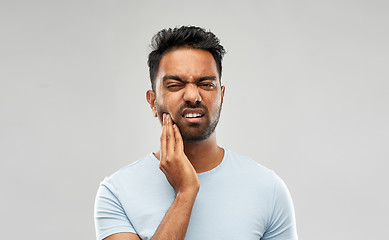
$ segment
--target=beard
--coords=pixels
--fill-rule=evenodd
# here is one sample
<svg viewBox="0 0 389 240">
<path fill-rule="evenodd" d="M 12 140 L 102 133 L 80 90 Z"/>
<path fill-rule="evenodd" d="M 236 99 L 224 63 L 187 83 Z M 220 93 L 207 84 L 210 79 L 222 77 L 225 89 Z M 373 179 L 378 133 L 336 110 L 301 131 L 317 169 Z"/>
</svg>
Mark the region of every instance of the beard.
<svg viewBox="0 0 389 240">
<path fill-rule="evenodd" d="M 170 113 L 174 122 L 179 129 L 184 142 L 199 142 L 209 138 L 215 130 L 220 118 L 222 103 L 217 107 L 216 111 L 214 116 L 210 116 L 208 109 L 206 106 L 200 103 L 195 104 L 185 103 L 174 113 Z M 198 123 L 194 123 L 184 124 L 182 115 L 183 109 L 191 108 L 202 109 L 205 113 L 203 117 L 205 122 Z M 157 111 L 160 117 L 165 113 L 169 113 L 166 109 L 161 106 L 156 104 Z"/>
</svg>

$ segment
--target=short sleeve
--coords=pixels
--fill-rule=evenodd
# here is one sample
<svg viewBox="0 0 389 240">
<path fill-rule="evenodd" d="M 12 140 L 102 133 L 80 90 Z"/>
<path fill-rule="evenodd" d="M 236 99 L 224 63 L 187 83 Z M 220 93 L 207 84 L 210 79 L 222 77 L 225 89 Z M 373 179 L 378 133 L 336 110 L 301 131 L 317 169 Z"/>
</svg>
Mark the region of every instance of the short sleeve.
<svg viewBox="0 0 389 240">
<path fill-rule="evenodd" d="M 269 223 L 267 229 L 264 234 L 261 240 L 298 240 L 296 228 L 294 208 L 290 194 L 284 182 L 276 175 L 273 194 L 273 209 Z"/>
<path fill-rule="evenodd" d="M 114 186 L 106 179 L 100 185 L 96 196 L 94 213 L 96 234 L 97 239 L 100 240 L 105 238 L 113 234 L 123 232 L 127 232 L 136 233 L 136 232 L 125 212 L 117 196 Z"/>
</svg>

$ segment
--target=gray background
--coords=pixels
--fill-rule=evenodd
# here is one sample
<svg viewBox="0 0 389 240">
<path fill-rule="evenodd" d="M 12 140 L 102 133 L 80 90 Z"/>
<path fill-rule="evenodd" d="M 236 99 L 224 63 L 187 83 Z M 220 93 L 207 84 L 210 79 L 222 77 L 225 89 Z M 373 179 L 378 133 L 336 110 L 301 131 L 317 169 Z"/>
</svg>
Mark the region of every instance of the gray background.
<svg viewBox="0 0 389 240">
<path fill-rule="evenodd" d="M 225 58 L 223 82 L 226 86 L 226 94 L 220 123 L 217 130 L 220 145 L 249 156 L 278 173 L 286 182 L 294 199 L 299 235 L 301 240 L 348 239 L 384 239 L 389 221 L 388 167 L 389 101 L 388 67 L 389 61 L 388 1 L 199 1 L 147 1 L 139 2 L 119 0 L 72 1 L 1 1 L 0 14 L 0 101 L 1 217 L 2 239 L 94 239 L 93 207 L 95 194 L 100 181 L 118 169 L 157 149 L 160 131 L 159 122 L 153 118 L 145 99 L 145 93 L 149 86 L 146 61 L 151 37 L 162 28 L 183 25 L 198 25 L 212 30 L 221 40 L 228 52 Z"/>
</svg>

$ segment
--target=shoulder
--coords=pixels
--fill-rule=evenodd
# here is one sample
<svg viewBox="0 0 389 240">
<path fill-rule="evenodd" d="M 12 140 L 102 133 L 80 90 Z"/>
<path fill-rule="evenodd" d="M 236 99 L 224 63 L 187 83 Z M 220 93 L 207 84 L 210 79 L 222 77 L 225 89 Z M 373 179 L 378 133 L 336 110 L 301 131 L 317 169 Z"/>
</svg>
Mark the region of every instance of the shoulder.
<svg viewBox="0 0 389 240">
<path fill-rule="evenodd" d="M 280 177 L 272 170 L 264 166 L 258 162 L 247 156 L 242 154 L 236 153 L 230 150 L 226 149 L 225 153 L 228 159 L 230 170 L 240 175 L 238 176 L 240 177 L 235 179 L 240 179 L 243 181 L 248 181 L 259 186 L 260 186 L 270 192 L 274 192 L 278 188 L 284 188 L 284 183 Z"/>
<path fill-rule="evenodd" d="M 127 187 L 131 184 L 136 184 L 151 178 L 154 176 L 159 175 L 159 171 L 158 167 L 159 163 L 152 153 L 126 166 L 121 168 L 109 176 L 104 178 L 100 185 L 104 186 L 111 190 L 111 191 L 119 188 L 124 185 Z"/>
<path fill-rule="evenodd" d="M 232 166 L 236 169 L 240 169 L 242 171 L 266 178 L 276 178 L 276 175 L 273 170 L 270 169 L 264 166 L 258 162 L 252 159 L 252 158 L 245 155 L 234 152 L 228 149 L 225 149 L 225 153 L 228 158 L 231 165 Z"/>
</svg>

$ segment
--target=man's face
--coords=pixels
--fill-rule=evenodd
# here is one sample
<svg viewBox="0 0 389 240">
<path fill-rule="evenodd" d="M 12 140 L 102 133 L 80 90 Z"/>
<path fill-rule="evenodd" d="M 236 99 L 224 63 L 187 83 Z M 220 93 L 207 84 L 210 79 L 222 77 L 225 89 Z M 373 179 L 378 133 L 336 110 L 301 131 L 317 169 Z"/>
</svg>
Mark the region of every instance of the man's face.
<svg viewBox="0 0 389 240">
<path fill-rule="evenodd" d="M 220 85 L 219 75 L 217 70 L 216 63 L 211 53 L 204 50 L 188 48 L 179 48 L 165 54 L 161 59 L 155 81 L 156 86 L 155 93 L 155 99 L 150 99 L 149 103 L 162 123 L 163 112 L 170 114 L 174 122 L 179 128 L 184 141 L 189 142 L 197 142 L 208 138 L 214 131 L 219 120 L 224 93 L 224 86 Z"/>
</svg>

